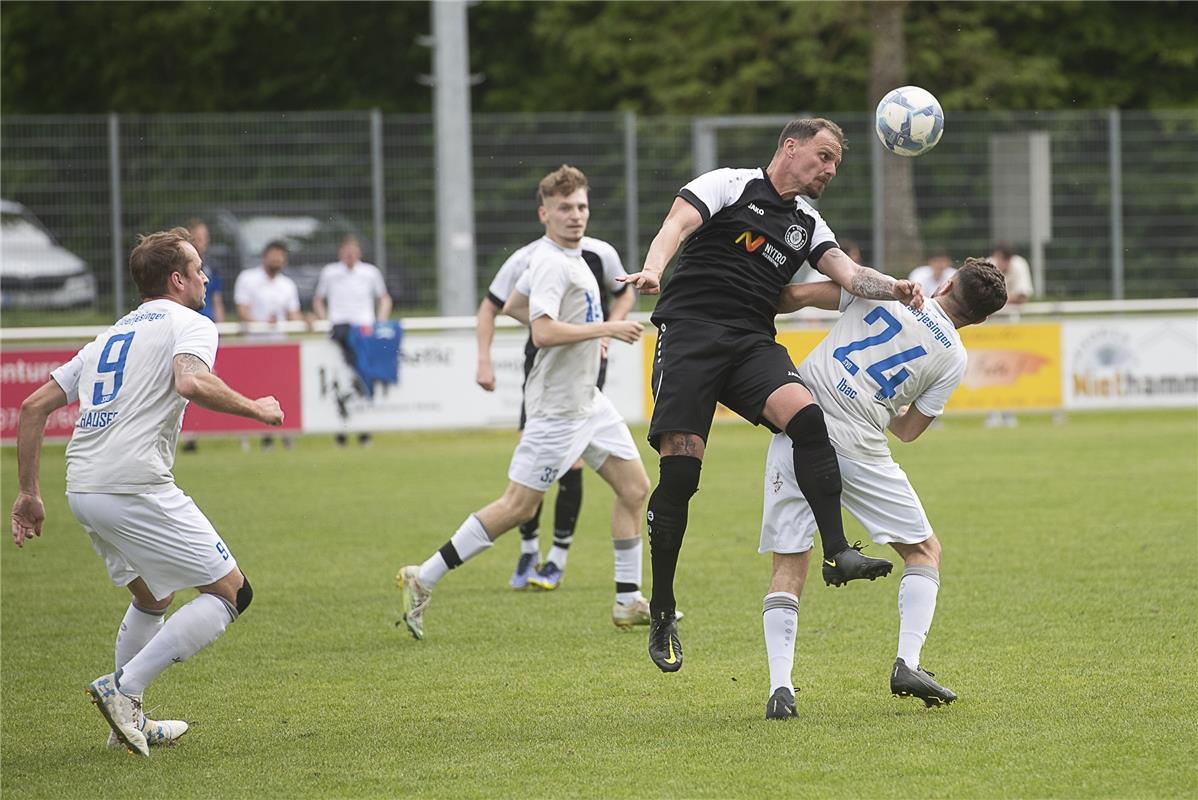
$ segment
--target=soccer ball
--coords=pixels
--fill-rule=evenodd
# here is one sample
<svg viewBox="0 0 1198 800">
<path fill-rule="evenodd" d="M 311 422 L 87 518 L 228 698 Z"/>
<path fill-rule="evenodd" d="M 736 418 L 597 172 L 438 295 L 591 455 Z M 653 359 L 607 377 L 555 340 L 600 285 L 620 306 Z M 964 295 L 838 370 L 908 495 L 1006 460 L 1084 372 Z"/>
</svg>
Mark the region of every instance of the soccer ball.
<svg viewBox="0 0 1198 800">
<path fill-rule="evenodd" d="M 944 117 L 940 104 L 930 92 L 915 86 L 905 86 L 893 90 L 886 95 L 877 106 L 875 121 L 877 135 L 885 147 L 891 152 L 904 157 L 913 157 L 928 152 L 938 143 L 943 133 Z"/>
</svg>

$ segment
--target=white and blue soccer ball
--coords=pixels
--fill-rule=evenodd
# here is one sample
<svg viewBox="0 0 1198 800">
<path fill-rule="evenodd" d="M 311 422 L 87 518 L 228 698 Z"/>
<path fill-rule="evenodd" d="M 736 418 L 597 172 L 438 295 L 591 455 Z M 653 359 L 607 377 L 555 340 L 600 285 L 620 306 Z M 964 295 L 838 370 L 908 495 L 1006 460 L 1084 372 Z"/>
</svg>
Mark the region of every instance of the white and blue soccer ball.
<svg viewBox="0 0 1198 800">
<path fill-rule="evenodd" d="M 883 145 L 891 152 L 904 157 L 919 156 L 929 151 L 940 141 L 944 127 L 944 116 L 940 104 L 931 93 L 917 86 L 905 86 L 893 90 L 886 95 L 877 106 L 875 121 L 876 132 Z"/>
</svg>

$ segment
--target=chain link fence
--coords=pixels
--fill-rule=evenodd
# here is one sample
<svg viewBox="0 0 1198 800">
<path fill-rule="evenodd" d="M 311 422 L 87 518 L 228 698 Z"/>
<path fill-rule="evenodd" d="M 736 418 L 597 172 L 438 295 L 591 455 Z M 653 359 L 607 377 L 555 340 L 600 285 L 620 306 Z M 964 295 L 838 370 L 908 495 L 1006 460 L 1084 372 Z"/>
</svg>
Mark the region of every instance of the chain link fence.
<svg viewBox="0 0 1198 800">
<path fill-rule="evenodd" d="M 402 314 L 437 313 L 435 134 L 431 116 L 348 113 L 37 116 L 6 115 L 0 122 L 0 193 L 6 201 L 3 238 L 27 247 L 19 256 L 6 244 L 0 268 L 5 308 L 20 307 L 25 287 L 54 280 L 38 274 L 38 265 L 55 259 L 13 232 L 10 219 L 24 211 L 94 276 L 95 291 L 73 302 L 107 312 L 134 302 L 124 262 L 137 234 L 203 218 L 214 239 L 207 260 L 221 272 L 230 295 L 235 274 L 254 263 L 268 240 L 285 237 L 293 246 L 291 271 L 307 301 L 321 265 L 335 259 L 337 243 L 346 232 L 358 234 L 367 257 L 382 268 Z M 911 161 L 914 196 L 889 196 L 879 178 L 879 160 L 870 115 L 833 115 L 847 134 L 850 146 L 835 182 L 820 202 L 821 211 L 839 237 L 860 243 L 865 262 L 902 276 L 916 263 L 886 264 L 883 231 L 896 203 L 915 203 L 914 258 L 945 248 L 956 258 L 986 254 L 1002 238 L 1037 262 L 1039 299 L 1197 296 L 1198 284 L 1198 111 L 1091 112 L 952 114 L 943 142 L 929 155 Z M 615 244 L 630 271 L 636 268 L 679 188 L 705 167 L 766 165 L 782 125 L 776 117 L 702 118 L 582 113 L 574 114 L 475 114 L 472 125 L 478 297 L 509 252 L 540 235 L 534 190 L 541 175 L 565 162 L 582 167 L 591 182 L 591 234 Z"/>
</svg>

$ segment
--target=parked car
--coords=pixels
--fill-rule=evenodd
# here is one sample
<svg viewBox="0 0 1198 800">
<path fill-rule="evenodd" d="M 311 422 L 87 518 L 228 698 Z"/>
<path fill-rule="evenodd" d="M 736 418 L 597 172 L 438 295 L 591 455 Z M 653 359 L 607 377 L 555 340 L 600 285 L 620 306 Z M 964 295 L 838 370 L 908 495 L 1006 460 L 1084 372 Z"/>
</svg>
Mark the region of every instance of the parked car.
<svg viewBox="0 0 1198 800">
<path fill-rule="evenodd" d="M 221 275 L 225 282 L 226 304 L 231 303 L 234 282 L 239 271 L 259 265 L 263 249 L 272 240 L 282 240 L 288 245 L 290 256 L 286 273 L 296 282 L 302 306 L 310 308 L 321 269 L 327 264 L 337 260 L 339 244 L 346 235 L 360 235 L 352 223 L 337 213 L 324 210 L 282 213 L 260 207 L 216 209 L 199 216 L 208 222 L 211 240 L 206 259 Z M 368 247 L 370 242 L 362 240 L 363 247 Z"/>
<path fill-rule="evenodd" d="M 38 219 L 21 204 L 13 201 L 0 199 L 0 308 L 31 308 L 58 309 L 95 304 L 97 297 L 96 279 L 81 258 L 59 245 Z"/>
</svg>

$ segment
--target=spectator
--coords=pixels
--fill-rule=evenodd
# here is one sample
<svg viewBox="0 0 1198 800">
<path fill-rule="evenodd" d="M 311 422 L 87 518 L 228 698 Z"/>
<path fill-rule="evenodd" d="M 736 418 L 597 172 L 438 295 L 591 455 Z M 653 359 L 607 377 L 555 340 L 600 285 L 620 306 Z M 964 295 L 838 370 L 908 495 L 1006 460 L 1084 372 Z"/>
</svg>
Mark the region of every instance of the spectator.
<svg viewBox="0 0 1198 800">
<path fill-rule="evenodd" d="M 1033 296 L 1034 292 L 1030 268 L 1027 261 L 1021 256 L 1015 254 L 1011 246 L 1005 243 L 999 243 L 995 247 L 990 260 L 1003 272 L 1006 282 L 1008 294 L 1008 301 L 1007 308 L 1017 307 L 1025 303 Z"/>
<path fill-rule="evenodd" d="M 393 307 L 381 272 L 375 265 L 361 261 L 361 246 L 356 236 L 348 235 L 341 241 L 338 261 L 327 265 L 321 270 L 313 300 L 313 308 L 318 318 L 329 320 L 332 325 L 331 338 L 338 343 L 351 370 L 355 369 L 355 354 L 349 342 L 351 326 L 372 326 L 376 321 L 388 319 Z M 358 436 L 359 444 L 366 445 L 370 440 L 370 433 L 360 432 Z M 338 446 L 344 446 L 347 441 L 346 433 L 337 433 L 336 438 Z M 360 393 L 365 393 L 365 387 L 359 387 Z"/>
<path fill-rule="evenodd" d="M 195 247 L 202 261 L 202 270 L 208 279 L 204 305 L 198 312 L 207 317 L 215 323 L 223 323 L 225 319 L 225 309 L 223 301 L 223 281 L 219 273 L 206 257 L 210 241 L 210 232 L 206 223 L 201 218 L 193 218 L 188 221 L 186 226 Z M 191 433 L 183 433 L 182 451 L 190 453 L 198 451 L 198 437 Z"/>
<path fill-rule="evenodd" d="M 931 297 L 936 293 L 937 289 L 958 271 L 952 267 L 952 258 L 948 251 L 942 249 L 934 252 L 926 265 L 915 268 L 908 277 L 911 281 L 920 284 L 926 297 Z"/>
<path fill-rule="evenodd" d="M 262 323 L 275 324 L 287 320 L 297 321 L 303 319 L 300 309 L 299 294 L 295 282 L 283 273 L 288 261 L 289 252 L 285 242 L 275 240 L 269 243 L 263 250 L 260 266 L 245 270 L 238 275 L 234 288 L 234 300 L 239 318 L 244 323 Z M 273 436 L 266 434 L 261 437 L 261 447 L 268 450 L 273 444 Z M 285 448 L 290 449 L 292 445 L 291 437 L 285 434 L 281 437 Z M 243 438 L 243 450 L 248 448 L 248 438 Z M 277 338 L 272 334 L 266 334 L 272 338 Z"/>
</svg>

